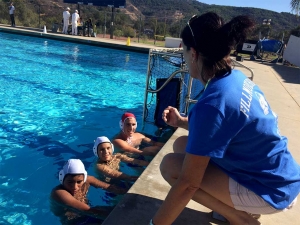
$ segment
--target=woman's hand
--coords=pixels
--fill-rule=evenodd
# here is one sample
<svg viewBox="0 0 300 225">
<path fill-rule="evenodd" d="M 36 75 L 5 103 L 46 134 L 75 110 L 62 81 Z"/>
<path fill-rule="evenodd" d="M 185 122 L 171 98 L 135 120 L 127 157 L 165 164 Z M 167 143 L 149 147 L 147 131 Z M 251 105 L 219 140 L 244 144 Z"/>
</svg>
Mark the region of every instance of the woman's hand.
<svg viewBox="0 0 300 225">
<path fill-rule="evenodd" d="M 174 127 L 181 127 L 187 129 L 188 129 L 188 122 L 187 124 L 188 119 L 186 117 L 182 117 L 179 113 L 177 109 L 173 107 L 169 106 L 163 111 L 162 116 L 162 118 L 165 122 L 167 124 Z"/>
</svg>

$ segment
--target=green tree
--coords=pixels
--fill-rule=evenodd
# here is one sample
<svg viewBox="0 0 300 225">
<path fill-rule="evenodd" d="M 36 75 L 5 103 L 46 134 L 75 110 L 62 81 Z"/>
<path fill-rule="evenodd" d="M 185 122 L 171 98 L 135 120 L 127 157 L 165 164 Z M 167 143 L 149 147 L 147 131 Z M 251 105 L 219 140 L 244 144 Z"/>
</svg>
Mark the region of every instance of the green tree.
<svg viewBox="0 0 300 225">
<path fill-rule="evenodd" d="M 296 15 L 299 15 L 300 7 L 300 0 L 291 0 L 290 4 L 292 11 L 294 11 Z"/>
<path fill-rule="evenodd" d="M 291 30 L 290 34 L 295 36 L 300 37 L 300 26 L 297 27 Z"/>
</svg>

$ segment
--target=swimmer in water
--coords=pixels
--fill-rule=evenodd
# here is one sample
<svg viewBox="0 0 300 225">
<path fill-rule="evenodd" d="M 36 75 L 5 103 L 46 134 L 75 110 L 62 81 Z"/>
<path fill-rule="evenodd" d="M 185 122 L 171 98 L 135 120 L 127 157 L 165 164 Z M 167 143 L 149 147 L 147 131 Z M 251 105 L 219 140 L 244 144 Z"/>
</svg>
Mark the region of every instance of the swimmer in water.
<svg viewBox="0 0 300 225">
<path fill-rule="evenodd" d="M 66 163 L 63 168 L 59 173 L 59 180 L 61 184 L 57 186 L 52 190 L 50 198 L 50 208 L 54 215 L 60 217 L 61 223 L 64 224 L 76 224 L 79 222 L 91 223 L 94 222 L 99 222 L 99 219 L 104 219 L 109 213 L 112 209 L 110 206 L 104 207 L 97 206 L 95 207 L 91 207 L 87 198 L 87 193 L 90 186 L 94 186 L 96 188 L 101 188 L 112 192 L 116 194 L 125 194 L 127 190 L 118 188 L 114 185 L 108 184 L 99 180 L 92 176 L 87 175 L 84 165 L 81 160 L 77 159 L 69 159 Z"/>
<path fill-rule="evenodd" d="M 157 153 L 161 148 L 164 144 L 164 143 L 154 141 L 142 134 L 137 132 L 135 132 L 137 127 L 137 123 L 135 115 L 127 112 L 123 114 L 119 123 L 119 124 L 121 131 L 120 133 L 116 135 L 113 141 L 113 144 L 122 151 L 126 153 L 132 154 L 146 155 L 153 156 L 157 154 Z M 141 149 L 139 149 L 139 147 L 142 143 L 148 145 L 148 146 Z"/>
<path fill-rule="evenodd" d="M 102 137 L 97 137 L 97 138 L 94 144 L 93 150 L 94 154 L 98 159 L 96 164 L 95 165 L 96 172 L 101 174 L 105 176 L 105 181 L 109 182 L 112 179 L 125 180 L 134 181 L 139 177 L 137 176 L 131 176 L 119 171 L 120 167 L 120 165 L 119 165 L 121 161 L 127 163 L 134 165 L 141 166 L 146 166 L 150 163 L 149 162 L 132 158 L 120 153 L 113 154 L 114 150 L 114 147 L 110 140 L 106 137 L 104 136 L 100 136 Z"/>
</svg>

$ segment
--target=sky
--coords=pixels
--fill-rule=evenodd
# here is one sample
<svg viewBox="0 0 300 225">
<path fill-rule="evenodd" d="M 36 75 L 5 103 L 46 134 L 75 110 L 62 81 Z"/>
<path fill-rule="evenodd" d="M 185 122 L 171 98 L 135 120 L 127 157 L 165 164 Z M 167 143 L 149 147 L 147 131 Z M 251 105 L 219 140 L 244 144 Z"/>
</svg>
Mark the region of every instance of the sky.
<svg viewBox="0 0 300 225">
<path fill-rule="evenodd" d="M 291 12 L 290 5 L 290 0 L 197 0 L 200 2 L 208 4 L 222 5 L 226 6 L 245 7 L 251 7 L 265 9 L 278 12 Z"/>
</svg>

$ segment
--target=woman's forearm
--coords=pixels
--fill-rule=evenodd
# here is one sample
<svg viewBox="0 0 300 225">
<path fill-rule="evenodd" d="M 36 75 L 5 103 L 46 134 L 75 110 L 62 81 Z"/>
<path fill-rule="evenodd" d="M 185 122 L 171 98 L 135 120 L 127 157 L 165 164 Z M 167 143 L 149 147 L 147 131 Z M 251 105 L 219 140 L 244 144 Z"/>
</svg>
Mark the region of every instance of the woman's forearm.
<svg viewBox="0 0 300 225">
<path fill-rule="evenodd" d="M 188 130 L 188 117 L 181 117 L 181 118 L 178 122 L 178 127 L 180 127 L 184 129 Z"/>
</svg>

